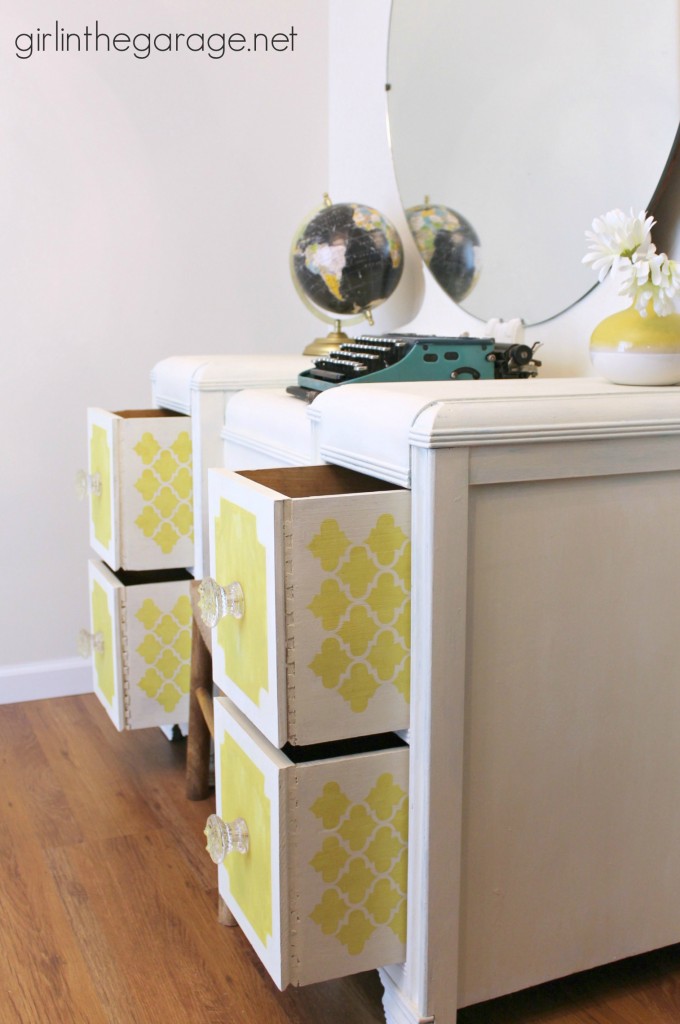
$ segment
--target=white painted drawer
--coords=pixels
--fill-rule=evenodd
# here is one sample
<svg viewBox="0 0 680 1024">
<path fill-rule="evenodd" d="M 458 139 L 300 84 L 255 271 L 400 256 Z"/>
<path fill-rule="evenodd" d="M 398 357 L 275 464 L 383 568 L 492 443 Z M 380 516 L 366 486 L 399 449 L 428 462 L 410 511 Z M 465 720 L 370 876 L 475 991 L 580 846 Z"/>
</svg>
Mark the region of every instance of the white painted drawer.
<svg viewBox="0 0 680 1024">
<path fill-rule="evenodd" d="M 177 724 L 188 721 L 191 633 L 192 614 L 189 593 L 190 575 L 182 570 L 160 574 L 120 572 L 116 575 L 101 563 L 90 560 L 89 565 L 89 582 L 94 690 L 118 730 Z"/>
<path fill-rule="evenodd" d="M 121 568 L 132 571 L 185 567 L 193 564 L 193 509 L 190 417 L 159 409 L 113 412 L 91 407 L 88 412 L 90 543 L 99 556 L 114 570 Z"/>
<path fill-rule="evenodd" d="M 223 586 L 237 580 L 244 590 L 243 618 L 226 617 L 218 623 L 213 639 L 214 681 L 275 745 L 304 744 L 408 728 L 409 722 L 410 638 L 410 492 L 345 469 L 326 465 L 238 472 L 211 470 L 209 483 L 211 575 Z"/>
<path fill-rule="evenodd" d="M 353 740 L 343 745 L 348 750 L 360 748 L 362 752 L 338 753 L 339 743 L 297 751 L 296 759 L 271 745 L 225 697 L 215 700 L 216 812 L 223 822 L 245 821 L 248 833 L 248 852 L 231 851 L 222 860 L 222 850 L 210 844 L 214 859 L 220 862 L 218 889 L 278 987 L 307 984 L 403 961 L 405 957 L 408 802 L 408 749 L 396 736 L 373 739 L 376 749 L 366 750 L 369 741 Z"/>
</svg>

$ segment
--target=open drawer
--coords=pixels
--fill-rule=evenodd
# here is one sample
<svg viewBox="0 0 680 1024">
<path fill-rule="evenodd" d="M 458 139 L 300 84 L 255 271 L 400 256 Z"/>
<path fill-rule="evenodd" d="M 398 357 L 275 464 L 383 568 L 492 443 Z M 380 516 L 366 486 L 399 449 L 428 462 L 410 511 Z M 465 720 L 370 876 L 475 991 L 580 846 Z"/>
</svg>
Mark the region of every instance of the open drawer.
<svg viewBox="0 0 680 1024">
<path fill-rule="evenodd" d="M 408 803 L 408 747 L 395 735 L 301 748 L 275 749 L 225 697 L 215 700 L 216 815 L 207 820 L 208 849 L 219 866 L 219 891 L 277 985 L 307 984 L 404 961 L 405 955 Z"/>
<path fill-rule="evenodd" d="M 410 639 L 410 492 L 337 466 L 325 465 L 235 472 L 211 469 L 209 485 L 211 574 L 221 587 L 237 582 L 243 595 L 241 610 L 218 621 L 213 639 L 213 669 L 215 683 L 277 747 L 289 741 L 300 745 L 407 728 L 409 723 Z"/>
<path fill-rule="evenodd" d="M 187 567 L 194 562 L 193 531 L 193 507 L 190 417 L 163 409 L 133 410 L 113 412 L 91 407 L 88 411 L 88 474 L 84 482 L 89 493 L 90 525 L 90 544 L 100 557 L 114 570 L 121 568 L 133 571 Z"/>
<path fill-rule="evenodd" d="M 91 560 L 89 564 L 91 635 L 81 635 L 81 645 L 90 647 L 93 661 L 94 691 L 118 730 L 177 724 L 188 720 L 192 612 L 189 594 L 190 575 L 184 570 L 155 573 L 112 572 L 105 565 Z"/>
</svg>

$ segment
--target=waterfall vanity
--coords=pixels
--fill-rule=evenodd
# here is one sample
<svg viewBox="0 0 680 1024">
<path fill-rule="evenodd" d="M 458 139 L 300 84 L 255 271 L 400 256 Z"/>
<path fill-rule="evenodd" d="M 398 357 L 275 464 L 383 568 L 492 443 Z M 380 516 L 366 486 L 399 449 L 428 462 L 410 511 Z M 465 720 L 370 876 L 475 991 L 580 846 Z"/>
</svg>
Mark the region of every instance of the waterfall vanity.
<svg viewBox="0 0 680 1024">
<path fill-rule="evenodd" d="M 680 940 L 680 822 L 677 779 L 680 756 L 680 658 L 676 633 L 680 599 L 680 405 L 678 388 L 620 387 L 589 378 L 348 385 L 325 391 L 309 406 L 280 387 L 231 388 L 223 366 L 218 388 L 208 367 L 167 360 L 155 368 L 154 403 L 179 415 L 168 419 L 193 434 L 195 561 L 223 587 L 238 582 L 243 597 L 213 631 L 217 816 L 213 830 L 221 896 L 279 986 L 320 981 L 377 966 L 382 976 L 387 1024 L 455 1024 L 457 1008 Z M 94 655 L 95 679 L 108 658 L 131 659 L 131 639 Z M 115 482 L 90 499 L 94 508 L 121 490 Z M 131 712 L 119 728 L 160 723 L 135 717 Z"/>
<path fill-rule="evenodd" d="M 680 832 L 676 783 L 680 753 L 680 663 L 676 626 L 680 595 L 680 408 L 678 388 L 623 388 L 592 379 L 533 380 L 348 386 L 324 392 L 310 407 L 277 393 L 277 446 L 308 417 L 310 458 L 375 480 L 365 501 L 350 480 L 335 502 L 305 490 L 306 512 L 295 510 L 301 492 L 268 475 L 272 457 L 253 451 L 252 473 L 215 470 L 210 501 L 243 506 L 236 494 L 248 486 L 251 549 L 260 551 L 271 616 L 263 643 L 240 647 L 259 652 L 268 642 L 285 697 L 260 712 L 241 665 L 221 675 L 216 729 L 218 812 L 247 821 L 249 853 L 231 852 L 219 869 L 221 893 L 278 983 L 312 981 L 379 965 L 388 1024 L 454 1024 L 457 1008 L 679 940 Z M 405 720 L 395 699 L 358 734 L 396 733 L 380 750 L 314 749 L 312 759 L 294 731 L 307 719 L 315 720 L 321 741 L 350 736 L 341 687 L 364 672 L 363 704 L 369 709 L 381 678 L 392 681 L 404 658 L 376 653 L 404 622 L 405 605 L 376 605 L 380 628 L 365 625 L 376 573 L 398 584 L 398 544 L 366 541 L 378 522 L 396 529 L 394 506 L 410 494 L 398 525 L 402 556 L 411 537 L 410 699 Z M 248 433 L 249 404 L 260 422 L 264 392 L 234 397 L 231 439 Z M 218 505 L 211 505 L 211 567 L 221 585 L 232 581 L 219 546 L 229 529 L 214 529 Z M 247 861 L 261 853 L 268 846 L 255 876 L 269 903 L 265 910 L 248 889 Z M 249 813 L 233 795 L 235 778 L 265 799 Z M 233 646 L 259 598 L 245 591 L 245 614 L 229 626 Z M 309 559 L 300 579 L 285 575 L 291 554 Z M 281 525 L 280 556 L 263 554 Z M 327 635 L 309 633 L 318 619 Z M 299 710 L 290 717 L 291 687 Z M 222 779 L 220 757 L 231 759 Z M 326 558 L 316 577 L 310 566 Z"/>
</svg>

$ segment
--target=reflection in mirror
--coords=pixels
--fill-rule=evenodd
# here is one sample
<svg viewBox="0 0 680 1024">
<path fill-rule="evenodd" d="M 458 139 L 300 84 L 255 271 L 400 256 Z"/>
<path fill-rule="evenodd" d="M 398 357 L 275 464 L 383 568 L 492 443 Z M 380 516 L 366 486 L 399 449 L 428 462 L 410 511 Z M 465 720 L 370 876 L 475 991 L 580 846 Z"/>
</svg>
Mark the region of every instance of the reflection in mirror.
<svg viewBox="0 0 680 1024">
<path fill-rule="evenodd" d="M 407 220 L 421 256 L 438 283 L 455 302 L 460 303 L 476 285 L 481 267 L 480 242 L 474 229 L 465 218 L 450 208 L 430 203 L 427 196 L 424 204 L 407 208 L 406 213 Z"/>
<path fill-rule="evenodd" d="M 405 210 L 432 205 L 450 208 L 465 221 L 479 241 L 467 291 L 458 299 L 465 310 L 481 319 L 521 317 L 526 323 L 537 323 L 557 315 L 592 289 L 592 275 L 582 263 L 586 231 L 595 217 L 615 207 L 654 210 L 652 200 L 673 146 L 680 115 L 680 6 L 676 0 L 655 0 L 651 5 L 632 0 L 572 0 L 563 4 L 542 4 L 535 0 L 421 0 L 393 0 L 388 66 L 390 134 L 397 182 Z"/>
</svg>

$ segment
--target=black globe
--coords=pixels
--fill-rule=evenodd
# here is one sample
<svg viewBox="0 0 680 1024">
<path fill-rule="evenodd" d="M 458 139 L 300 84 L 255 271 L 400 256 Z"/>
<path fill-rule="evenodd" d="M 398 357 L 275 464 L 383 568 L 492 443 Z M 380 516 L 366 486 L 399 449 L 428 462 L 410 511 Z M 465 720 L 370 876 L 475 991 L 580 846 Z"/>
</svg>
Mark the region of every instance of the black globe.
<svg viewBox="0 0 680 1024">
<path fill-rule="evenodd" d="M 334 315 L 353 315 L 376 307 L 393 293 L 401 277 L 403 269 L 403 249 L 399 234 L 389 220 L 373 208 L 353 203 L 341 203 L 325 207 L 304 224 L 294 239 L 291 251 L 292 272 L 305 296 L 315 305 Z"/>
</svg>

